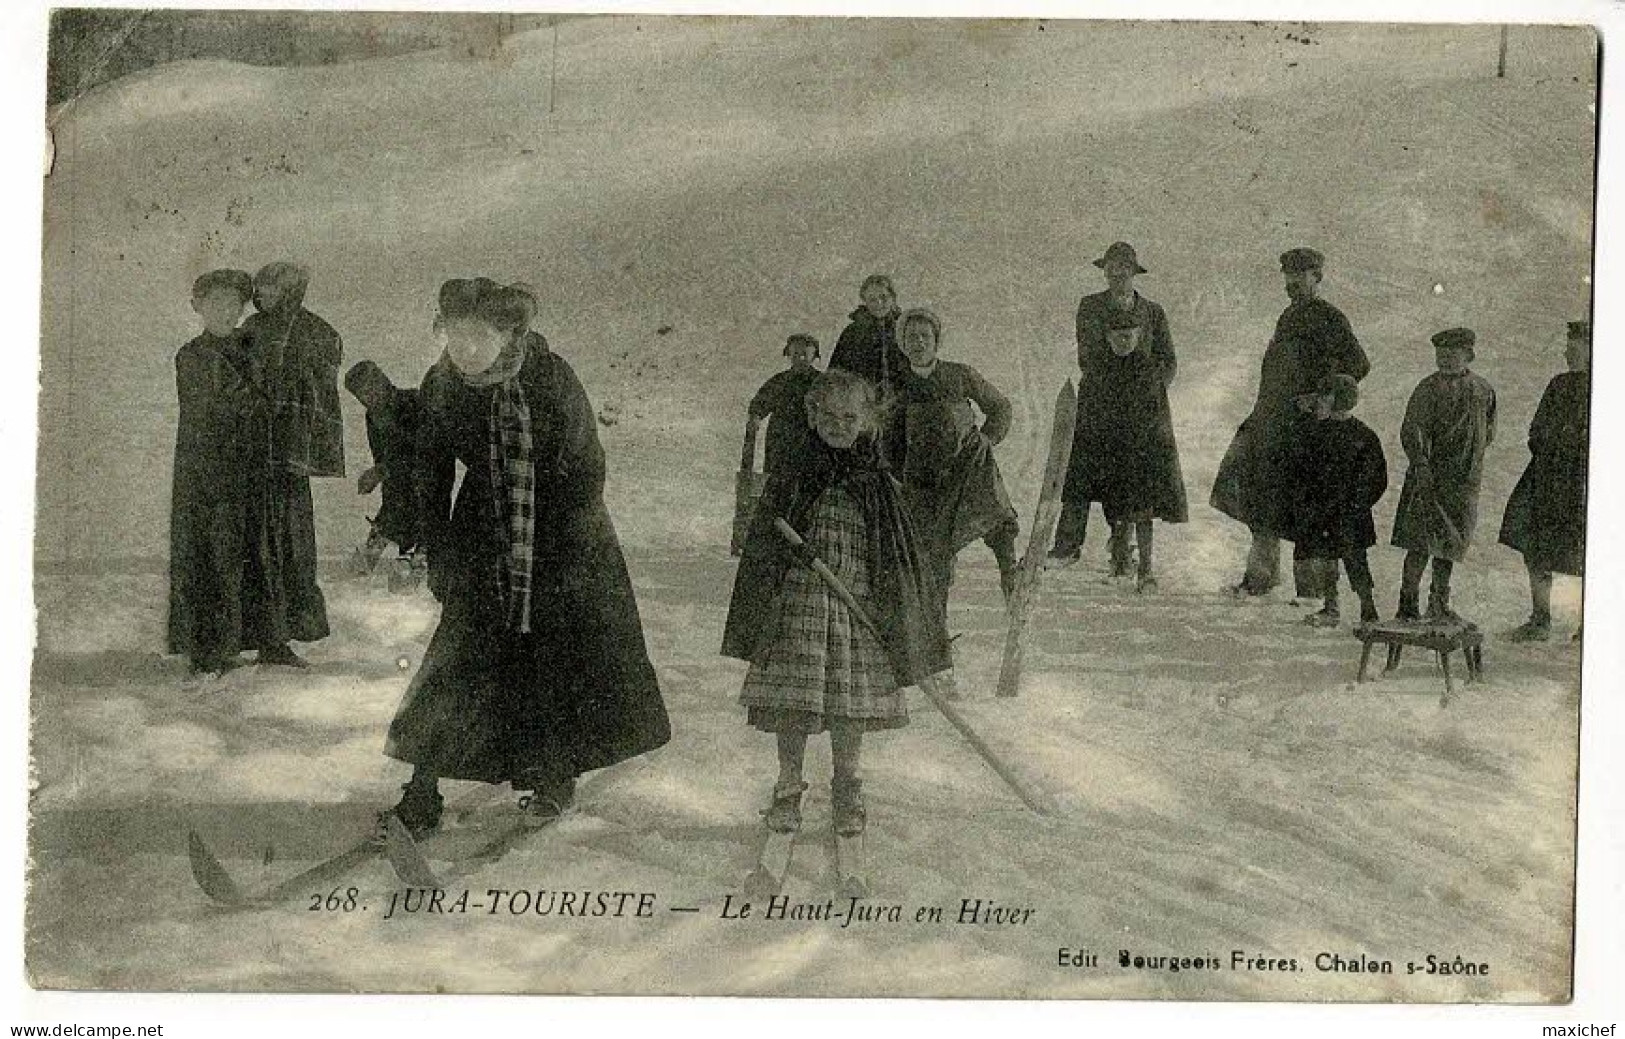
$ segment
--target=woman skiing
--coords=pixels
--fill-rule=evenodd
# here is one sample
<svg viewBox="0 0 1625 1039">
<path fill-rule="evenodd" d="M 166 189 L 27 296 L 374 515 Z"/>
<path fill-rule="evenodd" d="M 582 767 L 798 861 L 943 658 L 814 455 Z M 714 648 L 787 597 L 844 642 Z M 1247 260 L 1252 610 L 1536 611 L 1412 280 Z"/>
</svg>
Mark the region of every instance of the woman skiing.
<svg viewBox="0 0 1625 1039">
<path fill-rule="evenodd" d="M 540 818 L 552 818 L 572 803 L 576 776 L 658 748 L 669 739 L 668 719 L 650 662 L 625 562 L 602 497 L 605 467 L 589 400 L 569 365 L 526 327 L 535 305 L 527 293 L 481 278 L 449 281 L 441 288 L 436 330 L 446 348 L 421 385 L 423 424 L 416 457 L 421 547 L 429 556 L 429 586 L 442 605 L 441 618 L 422 663 L 390 727 L 386 753 L 416 767 L 395 812 L 414 836 L 435 827 L 440 815 L 439 777 L 509 784 L 526 793 L 520 804 Z M 466 473 L 453 501 L 455 461 L 465 464 Z"/>
</svg>

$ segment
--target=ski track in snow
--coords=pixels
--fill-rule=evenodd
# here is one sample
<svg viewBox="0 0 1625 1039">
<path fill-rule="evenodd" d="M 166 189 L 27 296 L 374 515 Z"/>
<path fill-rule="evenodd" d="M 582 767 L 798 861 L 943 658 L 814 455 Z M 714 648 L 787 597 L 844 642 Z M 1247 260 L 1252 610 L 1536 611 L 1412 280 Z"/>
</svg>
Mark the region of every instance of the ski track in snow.
<svg viewBox="0 0 1625 1039">
<path fill-rule="evenodd" d="M 1308 631 L 1284 600 L 1231 607 L 1216 592 L 1239 569 L 1247 534 L 1205 506 L 1213 473 L 1256 388 L 1258 359 L 1283 304 L 1274 255 L 1308 241 L 1330 256 L 1326 295 L 1347 311 L 1374 359 L 1360 413 L 1385 439 L 1393 485 L 1376 518 L 1386 533 L 1403 474 L 1397 424 L 1433 328 L 1468 320 L 1502 404 L 1472 563 L 1457 570 L 1457 598 L 1492 632 L 1521 620 L 1525 590 L 1519 559 L 1488 543 L 1525 455 L 1521 434 L 1560 355 L 1560 322 L 1582 305 L 1589 240 L 1590 83 L 1526 82 L 1519 93 L 1459 75 L 1482 41 L 1468 29 L 1439 43 L 1352 26 L 1317 29 L 1317 47 L 1282 44 L 1271 27 L 1188 28 L 1158 39 L 1183 75 L 1144 77 L 1145 45 L 1118 25 L 1030 40 L 933 26 L 903 50 L 820 23 L 583 19 L 560 26 L 560 111 L 535 115 L 547 48 L 522 35 L 500 69 L 429 53 L 333 69 L 273 70 L 194 62 L 110 83 L 62 118 L 47 205 L 75 207 L 64 237 L 47 241 L 41 452 L 40 521 L 28 959 L 38 985 L 128 988 L 1020 995 L 1175 998 L 1557 1000 L 1567 991 L 1578 647 L 1487 645 L 1487 679 L 1439 710 L 1440 675 L 1422 653 L 1379 682 L 1353 684 L 1358 647 L 1347 631 Z M 195 826 L 250 889 L 289 877 L 364 833 L 408 771 L 381 755 L 384 729 L 436 622 L 432 600 L 328 574 L 333 637 L 308 648 L 309 673 L 248 667 L 200 687 L 161 655 L 173 349 L 190 336 L 184 286 L 210 265 L 254 266 L 288 252 L 316 269 L 312 305 L 346 333 L 347 361 L 372 356 L 401 382 L 422 371 L 431 293 L 443 277 L 480 271 L 544 285 L 544 329 L 604 409 L 610 499 L 675 727 L 670 746 L 582 782 L 581 809 L 459 880 L 478 895 L 489 888 L 654 890 L 663 905 L 651 921 L 466 916 L 379 920 L 394 878 L 376 861 L 349 877 L 373 907 L 363 914 L 311 913 L 303 900 L 238 916 L 205 906 L 187 874 L 183 834 Z M 1114 238 L 1133 240 L 1152 269 L 1140 288 L 1168 309 L 1181 368 L 1170 392 L 1192 513 L 1189 525 L 1158 528 L 1159 596 L 1103 582 L 1099 518 L 1080 566 L 1045 577 L 1033 615 L 1022 696 L 992 700 L 1004 628 L 991 558 L 977 545 L 964 554 L 950 609 L 963 713 L 1061 813 L 1035 818 L 918 694 L 911 726 L 865 745 L 874 901 L 948 907 L 975 897 L 1039 910 L 1032 928 L 719 921 L 720 904 L 746 874 L 775 755 L 734 704 L 745 665 L 716 656 L 732 572 L 725 550 L 740 415 L 789 331 L 813 330 L 829 350 L 862 275 L 881 268 L 946 319 L 945 355 L 970 362 L 1013 394 L 1017 425 L 998 453 L 1027 532 L 1057 387 L 1073 372 L 1072 310 L 1099 277 L 1087 262 Z M 1491 979 L 1057 969 L 1057 946 L 1152 955 L 1468 955 L 1495 963 Z M 786 890 L 798 902 L 831 897 L 827 742 L 809 749 L 807 827 Z M 362 533 L 364 509 L 344 482 L 318 482 L 319 537 L 335 553 Z M 504 793 L 448 783 L 448 796 L 474 799 L 449 826 L 472 829 L 507 812 Z M 1398 552 L 1371 553 L 1385 612 L 1398 585 Z M 1578 616 L 1578 584 L 1558 585 L 1559 639 Z M 358 411 L 350 413 L 351 470 L 367 457 Z M 1302 88 L 1260 71 L 1291 56 Z M 718 105 L 698 82 L 744 84 Z M 1564 61 L 1590 48 L 1551 36 Z"/>
</svg>

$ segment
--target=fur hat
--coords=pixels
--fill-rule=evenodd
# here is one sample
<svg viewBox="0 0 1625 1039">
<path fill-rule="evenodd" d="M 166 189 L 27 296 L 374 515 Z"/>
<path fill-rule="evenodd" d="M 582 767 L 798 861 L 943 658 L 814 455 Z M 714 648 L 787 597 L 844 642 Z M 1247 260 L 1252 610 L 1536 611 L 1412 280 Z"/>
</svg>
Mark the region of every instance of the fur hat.
<svg viewBox="0 0 1625 1039">
<path fill-rule="evenodd" d="M 1589 342 L 1591 338 L 1591 321 L 1567 321 L 1567 337 L 1573 339 L 1583 339 Z"/>
<path fill-rule="evenodd" d="M 471 319 L 480 321 L 499 331 L 508 332 L 524 330 L 534 314 L 535 300 L 528 292 L 499 284 L 489 278 L 478 277 L 471 279 L 451 279 L 442 284 L 439 293 L 439 316 L 441 320 Z"/>
<path fill-rule="evenodd" d="M 213 292 L 220 290 L 235 291 L 245 303 L 252 299 L 254 294 L 254 280 L 244 271 L 233 269 L 217 269 L 203 274 L 194 281 L 192 289 L 193 299 L 201 299 Z"/>
</svg>

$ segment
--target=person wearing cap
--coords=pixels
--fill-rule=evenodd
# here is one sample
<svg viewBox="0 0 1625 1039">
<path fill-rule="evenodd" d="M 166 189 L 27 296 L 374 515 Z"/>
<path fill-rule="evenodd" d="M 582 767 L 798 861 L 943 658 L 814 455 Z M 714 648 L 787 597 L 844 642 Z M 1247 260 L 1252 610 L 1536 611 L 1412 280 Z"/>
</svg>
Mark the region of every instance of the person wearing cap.
<svg viewBox="0 0 1625 1039">
<path fill-rule="evenodd" d="M 1532 611 L 1528 621 L 1507 633 L 1510 640 L 1522 642 L 1546 641 L 1551 635 L 1551 594 L 1554 572 L 1578 576 L 1583 574 L 1589 453 L 1589 427 L 1591 328 L 1588 320 L 1569 323 L 1565 355 L 1568 370 L 1550 379 L 1529 428 L 1528 443 L 1531 457 L 1506 506 L 1498 541 L 1522 554 L 1529 577 Z"/>
<path fill-rule="evenodd" d="M 820 357 L 820 343 L 811 334 L 799 333 L 789 336 L 783 348 L 783 354 L 790 366 L 768 379 L 751 399 L 747 409 L 746 442 L 753 445 L 759 426 L 766 419 L 767 426 L 763 465 L 763 474 L 774 474 L 793 464 L 794 456 L 804 449 L 812 431 L 806 408 L 806 394 L 820 372 L 813 362 Z"/>
<path fill-rule="evenodd" d="M 267 510 L 266 527 L 272 540 L 271 569 L 265 582 L 271 599 L 265 614 L 274 622 L 255 634 L 261 662 L 304 668 L 305 662 L 288 647 L 288 641 L 312 642 L 330 634 L 325 599 L 317 581 L 317 548 L 310 478 L 344 476 L 343 427 L 337 376 L 343 357 L 342 339 L 330 324 L 303 306 L 310 278 L 306 269 L 286 261 L 265 265 L 254 277 L 254 303 L 258 310 L 243 326 L 271 402 L 270 460 L 264 504 Z"/>
<path fill-rule="evenodd" d="M 1080 377 L 1073 446 L 1062 494 L 1062 505 L 1047 563 L 1052 567 L 1069 565 L 1080 558 L 1091 504 L 1099 501 L 1112 532 L 1109 544 L 1113 577 L 1128 575 L 1131 525 L 1140 550 L 1138 585 L 1143 592 L 1155 588 L 1152 560 L 1152 520 L 1181 523 L 1187 520 L 1187 501 L 1166 391 L 1178 367 L 1165 311 L 1134 289 L 1135 276 L 1146 273 L 1131 243 L 1115 242 L 1093 264 L 1104 272 L 1107 289 L 1081 299 L 1075 321 Z"/>
<path fill-rule="evenodd" d="M 421 410 L 417 388 L 397 388 L 379 366 L 368 359 L 355 364 L 345 375 L 344 386 L 364 407 L 367 437 L 374 464 L 359 474 L 356 491 L 364 496 L 381 487 L 381 501 L 378 513 L 371 519 L 368 537 L 361 549 L 362 572 L 372 572 L 387 545 L 393 543 L 402 557 L 412 554 L 417 534 L 413 480 L 416 440 L 421 424 Z"/>
<path fill-rule="evenodd" d="M 883 399 L 889 399 L 895 377 L 907 368 L 907 361 L 898 344 L 896 324 L 899 313 L 895 288 L 889 275 L 873 274 L 865 279 L 860 288 L 860 306 L 850 313 L 848 325 L 843 329 L 830 356 L 829 367 L 853 372 L 866 378 L 882 392 Z"/>
<path fill-rule="evenodd" d="M 901 478 L 910 516 L 933 563 L 946 620 L 946 597 L 953 580 L 957 553 L 980 538 L 990 548 L 999 569 L 1001 591 L 1006 601 L 1013 594 L 1017 567 L 1015 544 L 1020 525 L 993 451 L 1008 436 L 1014 413 L 1009 399 L 971 365 L 939 358 L 944 326 L 936 313 L 924 307 L 903 311 L 896 326 L 909 367 L 894 380 L 896 398 L 884 453 Z"/>
<path fill-rule="evenodd" d="M 1388 487 L 1387 464 L 1379 436 L 1351 413 L 1359 399 L 1357 384 L 1351 376 L 1334 373 L 1323 376 L 1314 396 L 1313 417 L 1295 448 L 1293 480 L 1299 492 L 1293 506 L 1291 536 L 1294 546 L 1294 561 L 1313 568 L 1316 585 L 1325 591 L 1321 610 L 1304 619 L 1313 627 L 1335 627 L 1340 621 L 1338 565 L 1340 561 L 1361 604 L 1361 623 L 1379 620 L 1367 550 L 1378 542 L 1371 512 Z"/>
<path fill-rule="evenodd" d="M 1438 370 L 1422 379 L 1410 397 L 1401 429 L 1401 442 L 1409 463 L 1394 522 L 1391 544 L 1406 550 L 1397 615 L 1398 620 L 1418 620 L 1420 581 L 1431 560 L 1432 573 L 1427 618 L 1446 623 L 1462 623 L 1449 602 L 1453 565 L 1466 557 L 1477 520 L 1477 503 L 1485 451 L 1495 436 L 1496 394 L 1488 382 L 1469 368 L 1475 357 L 1476 334 L 1468 328 L 1450 328 L 1431 336 Z"/>
<path fill-rule="evenodd" d="M 259 528 L 265 513 L 252 504 L 261 488 L 269 435 L 269 401 L 258 382 L 249 348 L 238 322 L 254 291 L 251 277 L 241 270 L 213 270 L 195 279 L 190 303 L 204 325 L 202 332 L 181 347 L 174 358 L 179 412 L 174 455 L 171 513 L 167 639 L 168 652 L 187 656 L 193 677 L 216 676 L 237 665 L 240 650 L 251 647 L 252 633 L 267 624 L 253 612 L 268 607 L 269 596 L 245 594 L 245 586 L 267 570 Z"/>
<path fill-rule="evenodd" d="M 656 749 L 669 740 L 669 723 L 645 640 L 628 571 L 603 499 L 605 461 L 590 401 L 572 370 L 528 324 L 535 301 L 521 291 L 478 277 L 443 284 L 435 327 L 444 350 L 419 389 L 424 421 L 417 444 L 418 545 L 428 555 L 429 588 L 442 605 L 438 626 L 389 729 L 386 754 L 415 767 L 394 813 L 414 835 L 434 829 L 441 815 L 440 778 L 511 784 L 524 793 L 520 807 L 541 819 L 554 818 L 572 803 L 577 776 Z"/>
<path fill-rule="evenodd" d="M 1309 419 L 1304 404 L 1327 374 L 1346 374 L 1358 383 L 1370 370 L 1370 362 L 1343 312 L 1319 296 L 1325 258 L 1312 248 L 1294 248 L 1280 255 L 1280 266 L 1290 303 L 1280 316 L 1263 357 L 1256 400 L 1250 413 L 1238 429 L 1220 465 L 1210 498 L 1210 505 L 1250 528 L 1251 544 L 1243 579 L 1229 591 L 1237 597 L 1264 595 L 1278 583 L 1281 538 L 1286 536 L 1295 491 L 1290 482 L 1290 461 L 1294 446 Z M 1311 595 L 1319 591 L 1299 574 L 1299 594 Z"/>
</svg>

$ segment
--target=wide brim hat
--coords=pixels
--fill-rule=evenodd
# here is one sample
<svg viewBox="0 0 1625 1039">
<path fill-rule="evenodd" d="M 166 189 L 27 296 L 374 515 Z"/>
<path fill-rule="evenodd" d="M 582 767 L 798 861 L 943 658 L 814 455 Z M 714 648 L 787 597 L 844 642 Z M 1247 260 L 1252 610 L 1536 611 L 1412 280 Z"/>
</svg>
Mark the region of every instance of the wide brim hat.
<svg viewBox="0 0 1625 1039">
<path fill-rule="evenodd" d="M 1130 243 L 1120 241 L 1110 245 L 1103 256 L 1093 261 L 1094 266 L 1103 269 L 1110 263 L 1114 261 L 1123 261 L 1134 266 L 1136 273 L 1141 274 L 1149 273 L 1147 269 L 1139 263 L 1135 249 Z"/>
</svg>

